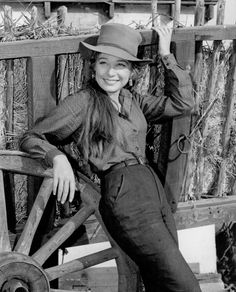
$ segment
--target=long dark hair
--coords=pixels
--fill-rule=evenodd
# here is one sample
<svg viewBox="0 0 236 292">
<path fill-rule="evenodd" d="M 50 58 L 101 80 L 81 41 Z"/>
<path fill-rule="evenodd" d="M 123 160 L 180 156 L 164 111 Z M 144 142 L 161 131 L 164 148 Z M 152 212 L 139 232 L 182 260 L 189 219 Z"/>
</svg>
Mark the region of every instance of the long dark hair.
<svg viewBox="0 0 236 292">
<path fill-rule="evenodd" d="M 117 113 L 108 95 L 97 85 L 96 81 L 92 80 L 86 85 L 89 95 L 87 111 L 83 120 L 79 136 L 79 141 L 80 147 L 86 161 L 90 155 L 96 158 L 102 158 L 104 153 L 109 146 L 114 140 L 116 136 L 116 127 Z"/>
</svg>

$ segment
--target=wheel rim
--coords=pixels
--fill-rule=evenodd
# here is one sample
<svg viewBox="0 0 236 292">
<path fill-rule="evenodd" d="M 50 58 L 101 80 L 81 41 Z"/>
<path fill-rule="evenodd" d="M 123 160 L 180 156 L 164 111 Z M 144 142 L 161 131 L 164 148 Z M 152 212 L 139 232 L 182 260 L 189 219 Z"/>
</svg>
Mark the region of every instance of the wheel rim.
<svg viewBox="0 0 236 292">
<path fill-rule="evenodd" d="M 71 290 L 50 289 L 50 282 L 55 279 L 58 279 L 69 273 L 80 271 L 112 259 L 116 259 L 118 275 L 118 292 L 130 292 L 137 291 L 138 280 L 139 278 L 136 265 L 122 252 L 112 238 L 108 234 L 98 211 L 98 204 L 100 197 L 97 188 L 95 188 L 81 175 L 83 183 L 81 189 L 81 197 L 83 202 L 79 211 L 64 224 L 59 231 L 55 234 L 30 257 L 29 254 L 33 239 L 46 206 L 49 198 L 52 192 L 53 179 L 52 178 L 52 170 L 43 168 L 41 164 L 24 153 L 17 151 L 0 151 L 0 227 L 0 292 L 40 292 L 73 291 Z M 24 229 L 13 250 L 10 241 L 7 225 L 7 217 L 3 179 L 3 171 L 43 177 L 44 179 L 27 220 Z M 112 247 L 102 251 L 83 257 L 76 259 L 64 264 L 48 268 L 44 270 L 42 267 L 45 262 L 52 253 L 59 248 L 62 243 L 82 224 L 86 221 L 89 216 L 94 213 L 105 232 Z"/>
</svg>

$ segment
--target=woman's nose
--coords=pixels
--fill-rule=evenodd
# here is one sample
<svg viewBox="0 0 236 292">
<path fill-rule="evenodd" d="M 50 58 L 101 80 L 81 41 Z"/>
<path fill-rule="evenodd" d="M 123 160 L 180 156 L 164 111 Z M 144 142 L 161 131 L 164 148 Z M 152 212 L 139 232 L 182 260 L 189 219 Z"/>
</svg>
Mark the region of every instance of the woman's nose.
<svg viewBox="0 0 236 292">
<path fill-rule="evenodd" d="M 115 73 L 115 71 L 113 67 L 111 65 L 108 69 L 108 74 L 110 75 L 114 75 Z"/>
</svg>

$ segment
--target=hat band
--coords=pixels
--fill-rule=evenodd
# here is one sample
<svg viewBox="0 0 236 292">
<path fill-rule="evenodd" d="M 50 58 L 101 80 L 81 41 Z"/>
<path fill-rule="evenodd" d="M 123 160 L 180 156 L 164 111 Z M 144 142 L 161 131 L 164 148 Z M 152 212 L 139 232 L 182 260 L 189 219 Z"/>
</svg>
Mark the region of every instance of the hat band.
<svg viewBox="0 0 236 292">
<path fill-rule="evenodd" d="M 124 51 L 129 54 L 136 58 L 136 54 L 134 54 L 131 52 L 125 49 L 120 47 L 120 46 L 115 44 L 107 43 L 101 42 L 103 43 L 98 43 L 97 46 L 101 46 L 99 45 L 104 46 L 117 48 Z"/>
</svg>

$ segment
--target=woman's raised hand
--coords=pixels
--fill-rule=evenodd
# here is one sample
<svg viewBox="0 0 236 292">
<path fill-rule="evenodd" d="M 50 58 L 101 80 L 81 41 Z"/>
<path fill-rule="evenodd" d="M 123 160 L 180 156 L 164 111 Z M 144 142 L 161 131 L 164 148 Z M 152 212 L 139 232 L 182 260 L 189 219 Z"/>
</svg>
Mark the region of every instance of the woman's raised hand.
<svg viewBox="0 0 236 292">
<path fill-rule="evenodd" d="M 157 27 L 152 27 L 152 29 L 158 33 L 159 37 L 159 53 L 162 57 L 163 56 L 170 54 L 170 46 L 172 34 L 172 28 L 165 26 L 159 26 Z"/>
<path fill-rule="evenodd" d="M 75 187 L 75 179 L 73 171 L 71 166 L 67 158 L 64 154 L 60 154 L 62 155 L 56 155 L 53 159 L 53 194 L 57 196 L 57 200 L 64 204 L 69 194 L 69 200 L 71 203 L 74 197 Z"/>
</svg>

